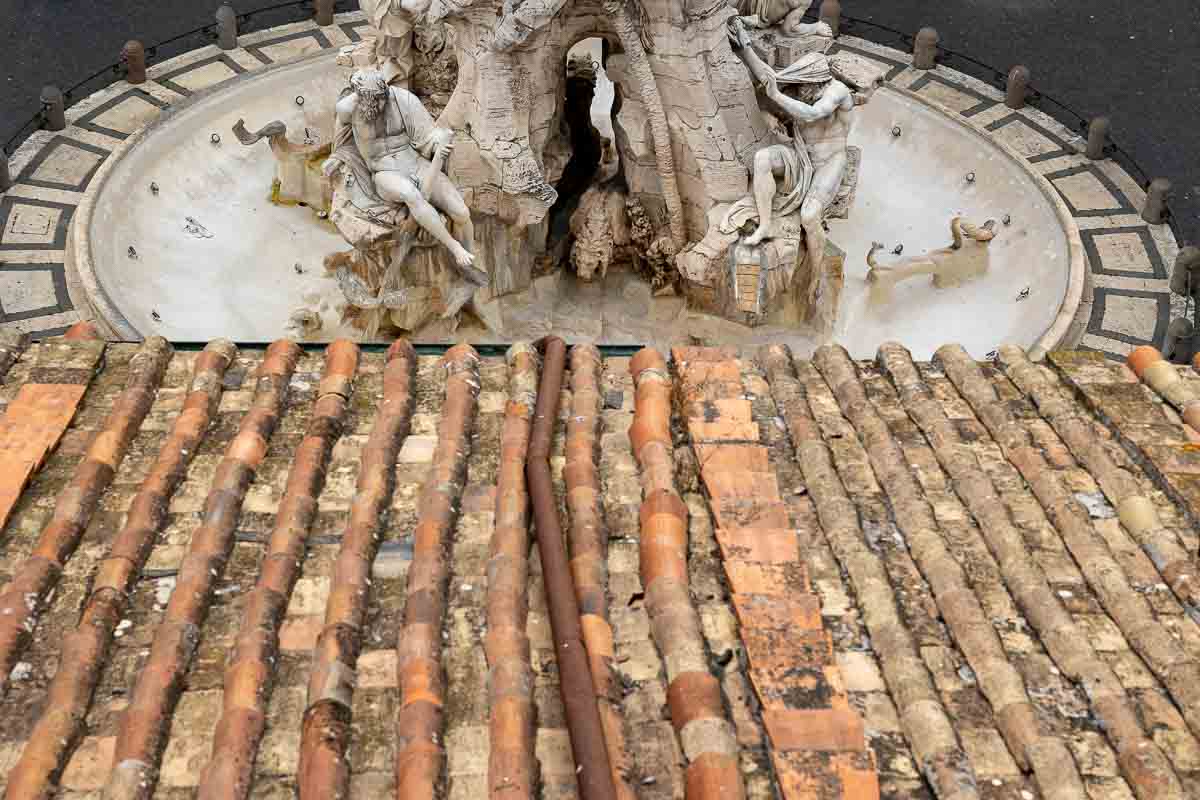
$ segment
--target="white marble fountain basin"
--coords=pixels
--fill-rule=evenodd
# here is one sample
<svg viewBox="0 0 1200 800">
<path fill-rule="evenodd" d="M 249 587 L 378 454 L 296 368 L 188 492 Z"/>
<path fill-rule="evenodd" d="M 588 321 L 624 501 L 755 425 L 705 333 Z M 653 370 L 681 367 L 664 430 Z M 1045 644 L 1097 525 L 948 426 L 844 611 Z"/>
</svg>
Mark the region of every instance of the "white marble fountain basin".
<svg viewBox="0 0 1200 800">
<path fill-rule="evenodd" d="M 204 341 L 218 337 L 257 343 L 286 335 L 289 316 L 300 307 L 319 309 L 325 322 L 322 340 L 351 333 L 337 324 L 337 283 L 324 275 L 323 257 L 346 248 L 336 231 L 309 209 L 273 205 L 268 198 L 275 165 L 265 143 L 243 148 L 230 129 L 242 117 L 251 131 L 277 118 L 287 123 L 293 142 L 308 131 L 328 141 L 332 125 L 332 106 L 346 77 L 328 53 L 229 82 L 176 107 L 127 143 L 94 180 L 75 220 L 73 259 L 95 309 L 123 339 L 158 334 L 180 341 Z M 951 116 L 900 90 L 883 89 L 860 111 L 851 141 L 865 152 L 851 219 L 831 221 L 831 239 L 846 251 L 846 279 L 836 336 L 857 357 L 871 357 L 881 342 L 898 339 L 923 359 L 944 342 L 959 341 L 980 358 L 1003 342 L 1037 348 L 1055 346 L 1062 338 L 1079 302 L 1084 261 L 1076 229 L 1053 189 L 1020 159 Z M 621 310 L 621 323 L 562 324 L 563 334 L 615 344 L 670 344 L 665 337 L 688 332 L 711 333 L 746 344 L 783 340 L 804 354 L 817 343 L 794 331 L 768 328 L 749 330 L 687 311 L 680 299 L 652 300 L 625 275 L 609 274 L 610 287 L 589 287 L 571 303 L 573 278 L 565 275 L 550 292 L 543 286 L 504 300 L 506 319 L 529 322 L 498 337 L 479 331 L 475 341 L 536 336 L 576 316 L 570 307 L 592 309 L 595 296 Z M 973 221 L 1012 219 L 991 245 L 990 274 L 961 288 L 937 290 L 923 277 L 901 284 L 887 307 L 871 307 L 865 290 L 866 254 L 872 241 L 885 242 L 884 261 L 899 243 L 907 256 L 949 244 L 948 221 L 957 213 Z M 544 309 L 540 323 L 520 306 L 551 306 L 568 297 L 562 309 Z M 648 313 L 629 312 L 631 296 L 649 304 Z M 450 332 L 433 330 L 416 337 L 430 342 Z"/>
<path fill-rule="evenodd" d="M 1049 349 L 1060 343 L 1078 305 L 1086 263 L 1076 225 L 1055 189 L 1019 156 L 980 135 L 966 123 L 902 90 L 883 89 L 858 111 L 851 142 L 863 149 L 857 196 L 848 220 L 831 220 L 831 239 L 846 251 L 846 284 L 835 337 L 855 355 L 871 357 L 883 341 L 899 341 L 922 357 L 951 340 L 962 343 L 974 356 L 982 357 L 1002 342 Z M 896 259 L 891 250 L 902 243 L 904 257 L 950 245 L 949 220 L 958 214 L 978 225 L 995 218 L 999 235 L 988 245 L 990 264 L 988 275 L 955 289 L 935 289 L 928 279 L 914 278 L 899 285 L 887 306 L 874 306 L 865 291 L 866 255 L 873 241 L 886 244 L 878 259 L 885 265 Z"/>
</svg>

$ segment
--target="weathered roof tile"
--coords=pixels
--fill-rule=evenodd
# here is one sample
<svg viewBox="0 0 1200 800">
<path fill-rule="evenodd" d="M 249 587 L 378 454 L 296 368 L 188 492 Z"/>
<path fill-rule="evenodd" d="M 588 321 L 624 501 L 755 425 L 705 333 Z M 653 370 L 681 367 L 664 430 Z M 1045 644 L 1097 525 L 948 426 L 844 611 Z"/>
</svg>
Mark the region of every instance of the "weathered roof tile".
<svg viewBox="0 0 1200 800">
<path fill-rule="evenodd" d="M 973 797 L 1030 792 L 1049 798 L 1189 796 L 1200 789 L 1196 499 L 1200 493 L 1186 416 L 1200 376 L 1146 357 L 1132 369 L 1089 355 L 1052 354 L 1041 366 L 1006 348 L 995 364 L 976 364 L 959 348 L 942 348 L 933 364 L 914 364 L 902 348 L 887 345 L 876 362 L 854 362 L 833 348 L 801 361 L 778 347 L 747 355 L 715 347 L 608 360 L 590 346 L 573 350 L 550 458 L 595 698 L 619 797 L 677 797 Z M 576 796 L 576 778 L 538 556 L 529 547 L 523 468 L 537 380 L 533 350 L 517 348 L 514 360 L 461 358 L 454 370 L 399 343 L 389 356 L 365 352 L 354 370 L 348 344 L 319 353 L 257 371 L 264 354 L 221 346 L 162 358 L 161 390 L 147 393 L 136 346 L 108 345 L 107 366 L 93 379 L 101 343 L 55 341 L 32 344 L 10 365 L 0 404 L 43 378 L 90 384 L 51 457 L 20 495 L 0 545 L 15 588 L 58 577 L 56 558 L 72 553 L 0 701 L 13 723 L 0 732 L 0 783 L 9 799 L 117 788 L 131 796 L 179 792 L 385 796 L 414 781 L 449 797 L 508 796 Z M 36 549 L 56 507 L 87 531 Z M 286 391 L 290 411 L 263 415 Z"/>
</svg>

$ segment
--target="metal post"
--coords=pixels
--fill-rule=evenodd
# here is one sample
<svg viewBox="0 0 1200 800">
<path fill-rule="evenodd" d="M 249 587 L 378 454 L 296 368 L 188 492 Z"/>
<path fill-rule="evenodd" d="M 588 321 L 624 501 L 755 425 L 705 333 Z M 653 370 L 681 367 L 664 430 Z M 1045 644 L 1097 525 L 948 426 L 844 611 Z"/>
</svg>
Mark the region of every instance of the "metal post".
<svg viewBox="0 0 1200 800">
<path fill-rule="evenodd" d="M 935 68 L 938 53 L 939 35 L 933 27 L 924 27 L 914 36 L 913 53 L 913 67 L 922 70 L 930 70 Z"/>
<path fill-rule="evenodd" d="M 1108 117 L 1101 116 L 1092 120 L 1088 129 L 1088 138 L 1086 152 L 1087 157 L 1093 160 L 1103 160 L 1106 156 L 1105 149 L 1108 143 L 1108 138 L 1111 124 Z"/>
<path fill-rule="evenodd" d="M 146 82 L 146 55 L 142 43 L 136 40 L 131 40 L 122 48 L 121 59 L 126 69 L 126 81 L 131 84 L 140 84 Z"/>
<path fill-rule="evenodd" d="M 1192 322 L 1184 317 L 1179 317 L 1172 320 L 1169 324 L 1163 345 L 1162 352 L 1164 359 L 1175 364 L 1189 364 L 1192 358 L 1195 332 Z"/>
<path fill-rule="evenodd" d="M 66 128 L 65 108 L 65 101 L 61 91 L 57 86 L 45 86 L 41 94 L 41 100 L 47 129 L 53 131 L 60 131 Z"/>
<path fill-rule="evenodd" d="M 323 27 L 327 27 L 332 25 L 334 21 L 334 0 L 315 0 L 315 18 L 316 24 Z"/>
<path fill-rule="evenodd" d="M 229 50 L 236 49 L 238 45 L 238 24 L 236 12 L 230 4 L 224 3 L 217 9 L 216 18 L 218 38 L 218 46 L 223 50 Z"/>
<path fill-rule="evenodd" d="M 1029 90 L 1029 85 L 1031 74 L 1028 68 L 1021 64 L 1012 68 L 1008 76 L 1005 104 L 1011 109 L 1020 109 L 1025 107 Z"/>
<path fill-rule="evenodd" d="M 1170 289 L 1173 293 L 1186 297 L 1192 297 L 1200 304 L 1200 248 L 1191 245 L 1181 248 L 1176 257 L 1174 267 L 1170 281 Z"/>
<path fill-rule="evenodd" d="M 1151 224 L 1161 224 L 1166 222 L 1168 209 L 1167 204 L 1171 186 L 1169 179 L 1160 177 L 1153 180 L 1148 188 L 1144 207 L 1141 215 L 1143 220 Z"/>
<path fill-rule="evenodd" d="M 6 192 L 12 187 L 13 183 L 9 167 L 8 156 L 4 150 L 0 148 L 0 193 Z"/>
<path fill-rule="evenodd" d="M 835 38 L 839 35 L 841 11 L 841 5 L 839 0 L 823 0 L 819 10 L 819 20 L 829 25 Z"/>
</svg>

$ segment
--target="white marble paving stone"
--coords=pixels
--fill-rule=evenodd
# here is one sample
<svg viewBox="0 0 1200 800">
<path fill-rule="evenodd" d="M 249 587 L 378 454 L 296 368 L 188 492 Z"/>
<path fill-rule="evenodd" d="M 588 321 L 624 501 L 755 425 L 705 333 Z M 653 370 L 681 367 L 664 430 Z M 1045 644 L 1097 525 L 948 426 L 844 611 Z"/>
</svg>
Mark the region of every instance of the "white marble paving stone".
<svg viewBox="0 0 1200 800">
<path fill-rule="evenodd" d="M 834 59 L 843 59 L 850 58 L 859 60 L 866 63 L 884 75 L 885 75 L 896 66 L 895 65 L 875 58 L 872 58 L 859 52 L 840 52 L 834 54 Z M 855 47 L 856 51 L 860 48 Z"/>
<path fill-rule="evenodd" d="M 52 329 L 68 327 L 81 320 L 81 315 L 75 310 L 65 312 L 34 317 L 27 319 L 3 323 L 2 327 L 24 333 L 34 333 Z"/>
<path fill-rule="evenodd" d="M 90 124 L 128 134 L 132 134 L 153 121 L 161 114 L 162 109 L 138 95 L 131 93 L 129 96 L 103 113 L 90 120 Z"/>
<path fill-rule="evenodd" d="M 1151 237 L 1157 248 L 1169 275 L 1173 270 L 1176 259 L 1181 248 L 1172 231 L 1168 225 L 1146 225 Z M 1137 224 L 1143 224 L 1139 217 Z"/>
<path fill-rule="evenodd" d="M 1109 352 L 1123 356 L 1131 352 L 1136 346 L 1120 341 L 1090 333 L 1085 333 L 1081 339 L 1079 345 L 1086 347 Z"/>
<path fill-rule="evenodd" d="M 1099 274 L 1093 274 L 1092 279 L 1094 287 L 1128 291 L 1166 293 L 1168 289 L 1168 284 L 1166 280 L 1153 278 L 1140 278 Z"/>
<path fill-rule="evenodd" d="M 261 52 L 274 63 L 279 63 L 299 58 L 319 52 L 324 49 L 314 35 L 295 39 L 261 48 L 259 52 Z"/>
<path fill-rule="evenodd" d="M 1002 104 L 998 104 L 981 111 L 969 118 L 963 118 L 963 121 L 975 127 L 985 136 L 994 136 L 995 132 L 987 129 L 987 126 L 996 121 L 1011 115 L 1013 111 Z"/>
<path fill-rule="evenodd" d="M 14 153 L 10 154 L 10 173 L 14 178 L 22 173 L 25 168 L 58 133 L 42 130 L 38 130 L 31 134 L 24 142 L 19 145 Z"/>
<path fill-rule="evenodd" d="M 74 187 L 80 186 L 86 178 L 104 158 L 105 156 L 82 149 L 66 141 L 61 141 L 44 161 L 30 174 L 30 178 L 40 181 L 64 184 Z"/>
<path fill-rule="evenodd" d="M 1034 157 L 1061 149 L 1059 144 L 1047 138 L 1040 132 L 1018 120 L 1014 120 L 1003 126 L 990 132 L 991 137 L 1007 145 L 1026 158 Z"/>
<path fill-rule="evenodd" d="M 24 198 L 42 200 L 74 206 L 78 205 L 84 196 L 83 192 L 78 191 L 44 187 L 21 183 L 16 183 L 5 196 L 13 198 L 23 197 Z"/>
<path fill-rule="evenodd" d="M 228 57 L 248 72 L 252 72 L 263 69 L 266 67 L 260 59 L 240 47 L 237 49 L 226 52 Z"/>
<path fill-rule="evenodd" d="M 1100 326 L 1106 331 L 1123 334 L 1145 340 L 1153 339 L 1157 322 L 1158 304 L 1154 298 L 1127 296 L 1110 294 L 1105 297 L 1104 315 Z"/>
<path fill-rule="evenodd" d="M 184 72 L 169 79 L 173 83 L 194 92 L 213 86 L 236 77 L 237 73 L 229 66 L 223 62 L 218 61 Z"/>
<path fill-rule="evenodd" d="M 917 90 L 917 94 L 924 99 L 935 103 L 954 112 L 960 113 L 976 106 L 980 103 L 980 99 L 935 81 L 931 81 Z"/>
<path fill-rule="evenodd" d="M 1066 196 L 1073 207 L 1078 211 L 1085 211 L 1109 209 L 1120 206 L 1120 202 L 1104 184 L 1091 172 L 1082 172 L 1077 174 L 1059 178 L 1053 180 L 1054 185 Z"/>
<path fill-rule="evenodd" d="M 147 76 L 149 80 L 153 81 L 181 69 L 185 66 L 220 55 L 224 52 L 215 45 L 208 45 L 196 50 L 190 51 L 161 62 L 148 66 L 147 71 Z"/>
<path fill-rule="evenodd" d="M 0 267 L 0 305 L 6 314 L 20 313 L 57 305 L 57 301 L 52 274 L 49 270 L 6 270 Z"/>
<path fill-rule="evenodd" d="M 12 204 L 4 231 L 0 235 L 0 243 L 7 245 L 30 245 L 49 244 L 55 241 L 57 227 L 62 214 L 62 209 L 30 205 L 18 202 Z"/>
<path fill-rule="evenodd" d="M 0 269 L 4 263 L 19 264 L 63 264 L 66 256 L 65 250 L 20 250 L 6 249 L 0 252 Z"/>
<path fill-rule="evenodd" d="M 1075 222 L 1080 231 L 1116 228 L 1144 226 L 1144 222 L 1138 215 L 1125 213 L 1106 216 L 1091 216 L 1075 218 Z M 1073 165 L 1066 164 L 1061 168 L 1068 168 Z"/>
<path fill-rule="evenodd" d="M 1153 274 L 1153 267 L 1141 236 L 1134 232 L 1124 233 L 1098 233 L 1092 238 L 1103 265 L 1103 269 L 1111 271 L 1144 272 L 1149 276 Z"/>
</svg>

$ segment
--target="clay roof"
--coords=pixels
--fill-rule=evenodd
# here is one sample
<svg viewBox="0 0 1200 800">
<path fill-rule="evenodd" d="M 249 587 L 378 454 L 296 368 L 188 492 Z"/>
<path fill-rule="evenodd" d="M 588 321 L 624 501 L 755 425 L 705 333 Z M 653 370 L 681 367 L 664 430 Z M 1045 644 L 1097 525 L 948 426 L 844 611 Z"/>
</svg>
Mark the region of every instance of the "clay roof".
<svg viewBox="0 0 1200 800">
<path fill-rule="evenodd" d="M 887 344 L 873 362 L 854 362 L 837 346 L 800 360 L 778 346 L 754 352 L 701 347 L 622 358 L 582 345 L 569 353 L 549 460 L 615 796 L 646 798 L 1177 798 L 1200 796 L 1200 576 L 1195 570 L 1200 508 L 1200 373 L 1137 350 L 1128 367 L 1093 353 L 1059 353 L 1036 365 L 1014 348 L 981 365 L 951 345 L 926 364 Z M 337 343 L 323 350 L 214 343 L 202 351 L 173 350 L 164 340 L 109 345 L 83 337 L 6 345 L 0 436 L 0 707 L 0 782 L 7 798 L 101 797 L 382 797 L 473 798 L 573 797 L 595 763 L 574 764 L 541 565 L 524 477 L 540 366 L 533 348 L 485 358 L 465 345 L 427 356 L 400 342 L 385 352 Z"/>
</svg>

